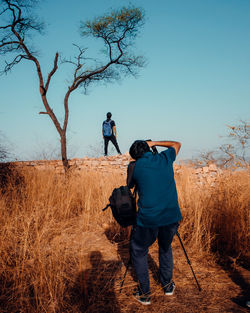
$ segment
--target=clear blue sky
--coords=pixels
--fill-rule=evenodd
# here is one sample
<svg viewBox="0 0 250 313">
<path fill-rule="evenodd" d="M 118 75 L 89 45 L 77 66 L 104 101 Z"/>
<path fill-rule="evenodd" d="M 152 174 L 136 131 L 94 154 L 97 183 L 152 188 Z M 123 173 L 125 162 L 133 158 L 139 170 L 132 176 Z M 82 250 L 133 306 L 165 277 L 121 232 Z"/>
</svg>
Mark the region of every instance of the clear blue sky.
<svg viewBox="0 0 250 313">
<path fill-rule="evenodd" d="M 45 75 L 51 68 L 56 51 L 67 57 L 75 55 L 72 43 L 88 48 L 89 56 L 96 55 L 96 49 L 100 47 L 95 41 L 81 38 L 79 34 L 79 22 L 99 16 L 113 8 L 121 7 L 129 3 L 144 9 L 146 20 L 135 46 L 135 51 L 147 58 L 147 66 L 141 70 L 138 78 L 127 77 L 118 83 L 92 87 L 87 95 L 75 90 L 70 99 L 70 116 L 68 132 L 70 156 L 83 157 L 89 153 L 90 145 L 97 147 L 102 142 L 101 125 L 107 112 L 111 111 L 117 125 L 118 141 L 122 152 L 127 152 L 134 139 L 175 140 L 183 142 L 179 159 L 191 158 L 200 152 L 212 150 L 222 143 L 220 136 L 226 135 L 226 124 L 236 124 L 241 119 L 249 119 L 250 114 L 250 0 L 211 0 L 207 1 L 195 0 L 160 0 L 156 1 L 146 0 L 94 0 L 90 1 L 76 0 L 45 0 L 40 6 L 38 13 L 47 25 L 44 37 L 36 35 L 33 41 L 39 52 L 39 58 Z M 13 146 L 13 151 L 19 159 L 31 159 L 47 146 L 58 145 L 58 135 L 49 117 L 38 113 L 44 110 L 38 89 L 38 82 L 34 65 L 27 61 L 18 65 L 6 76 L 0 76 L 0 131 L 4 133 Z M 62 117 L 63 98 L 72 74 L 72 68 L 68 65 L 64 65 L 56 74 L 51 84 L 48 96 L 51 105 L 58 116 Z"/>
</svg>

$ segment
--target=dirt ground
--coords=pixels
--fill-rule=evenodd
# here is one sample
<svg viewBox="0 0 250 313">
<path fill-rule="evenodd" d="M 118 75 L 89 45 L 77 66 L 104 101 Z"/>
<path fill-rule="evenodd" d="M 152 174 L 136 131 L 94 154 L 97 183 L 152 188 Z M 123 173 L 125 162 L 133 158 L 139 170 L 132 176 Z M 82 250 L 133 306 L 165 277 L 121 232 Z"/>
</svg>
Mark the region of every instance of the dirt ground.
<svg viewBox="0 0 250 313">
<path fill-rule="evenodd" d="M 247 298 L 250 298 L 249 291 L 250 274 L 248 270 L 232 263 L 231 266 L 223 267 L 215 263 L 210 257 L 204 257 L 204 252 L 199 255 L 186 247 L 187 252 L 193 268 L 202 290 L 199 292 L 189 265 L 177 238 L 174 239 L 173 245 L 174 267 L 174 275 L 173 279 L 176 285 L 174 296 L 165 296 L 158 282 L 158 254 L 157 243 L 150 248 L 149 255 L 149 268 L 152 298 L 151 296 L 151 305 L 146 306 L 142 305 L 135 300 L 132 295 L 133 291 L 137 284 L 134 275 L 133 269 L 129 267 L 122 290 L 119 287 L 124 275 L 129 256 L 128 251 L 128 240 L 115 242 L 113 239 L 103 233 L 95 234 L 88 238 L 84 236 L 84 250 L 89 252 L 84 256 L 89 260 L 82 274 L 80 273 L 78 282 L 76 282 L 76 290 L 80 289 L 81 281 L 85 281 L 85 299 L 81 299 L 82 294 L 75 297 L 76 304 L 81 308 L 81 312 L 115 313 L 130 312 L 154 312 L 163 313 L 167 312 L 178 313 L 182 312 L 195 313 L 207 312 L 211 313 L 242 312 L 250 312 L 250 310 L 245 306 Z"/>
</svg>

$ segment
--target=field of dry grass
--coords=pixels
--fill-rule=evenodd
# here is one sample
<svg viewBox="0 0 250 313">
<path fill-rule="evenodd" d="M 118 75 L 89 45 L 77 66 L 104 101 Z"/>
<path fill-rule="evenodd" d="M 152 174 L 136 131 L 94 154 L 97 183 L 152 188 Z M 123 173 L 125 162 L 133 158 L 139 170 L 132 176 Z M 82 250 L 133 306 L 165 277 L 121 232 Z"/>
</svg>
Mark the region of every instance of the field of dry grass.
<svg viewBox="0 0 250 313">
<path fill-rule="evenodd" d="M 180 205 L 182 209 L 183 217 L 179 230 L 198 278 L 202 286 L 203 292 L 199 293 L 177 239 L 173 242 L 175 267 L 174 276 L 177 286 L 175 296 L 165 299 L 157 282 L 157 248 L 155 244 L 150 250 L 149 263 L 152 286 L 152 305 L 148 308 L 138 306 L 130 295 L 136 283 L 133 277 L 133 271 L 129 270 L 122 292 L 119 292 L 119 285 L 125 270 L 124 264 L 128 261 L 128 230 L 122 230 L 115 224 L 109 211 L 102 212 L 101 209 L 105 206 L 113 188 L 125 184 L 125 176 L 118 174 L 108 175 L 104 173 L 89 172 L 73 174 L 66 178 L 50 172 L 30 170 L 13 175 L 3 190 L 0 200 L 0 312 L 148 312 L 248 312 L 244 308 L 231 299 L 241 296 L 245 297 L 247 285 L 244 268 L 238 268 L 237 264 L 249 262 L 249 175 L 247 171 L 235 172 L 227 171 L 219 178 L 214 186 L 207 184 L 198 187 L 187 167 L 176 176 Z M 232 261 L 228 268 L 218 264 L 224 264 L 227 256 Z M 239 274 L 240 282 L 235 277 Z"/>
</svg>

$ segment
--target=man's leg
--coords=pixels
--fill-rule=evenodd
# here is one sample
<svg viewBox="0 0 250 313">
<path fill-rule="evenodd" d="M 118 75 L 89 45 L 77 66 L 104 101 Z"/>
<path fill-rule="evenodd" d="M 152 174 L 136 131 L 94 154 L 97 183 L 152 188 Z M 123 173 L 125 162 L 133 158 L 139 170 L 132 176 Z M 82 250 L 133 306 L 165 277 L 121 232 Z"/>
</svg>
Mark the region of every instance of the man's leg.
<svg viewBox="0 0 250 313">
<path fill-rule="evenodd" d="M 172 279 L 173 267 L 173 260 L 171 244 L 174 236 L 176 234 L 178 227 L 178 222 L 173 224 L 168 225 L 160 227 L 159 228 L 158 240 L 159 250 L 159 254 L 160 276 L 160 280 L 163 287 L 170 283 Z"/>
<path fill-rule="evenodd" d="M 150 294 L 150 286 L 148 270 L 148 259 L 147 261 L 148 248 L 153 244 L 157 237 L 158 232 L 158 228 L 146 228 L 138 226 L 135 226 L 132 231 L 131 239 L 130 244 L 130 251 L 131 257 L 140 286 L 140 289 L 143 294 Z"/>
<path fill-rule="evenodd" d="M 111 141 L 115 147 L 118 153 L 121 154 L 117 141 L 115 136 L 113 134 L 110 139 Z"/>
<path fill-rule="evenodd" d="M 108 152 L 108 143 L 110 139 L 109 137 L 104 137 L 104 155 L 106 156 Z"/>
</svg>

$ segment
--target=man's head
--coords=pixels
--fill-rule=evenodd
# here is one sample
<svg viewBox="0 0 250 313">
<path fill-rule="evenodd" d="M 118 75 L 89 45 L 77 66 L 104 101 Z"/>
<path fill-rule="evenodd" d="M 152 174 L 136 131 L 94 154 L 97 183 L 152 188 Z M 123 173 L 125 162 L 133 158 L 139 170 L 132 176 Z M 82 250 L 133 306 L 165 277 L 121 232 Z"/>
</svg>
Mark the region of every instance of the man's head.
<svg viewBox="0 0 250 313">
<path fill-rule="evenodd" d="M 146 141 L 142 140 L 136 140 L 131 146 L 129 152 L 131 157 L 136 160 L 142 157 L 144 153 L 149 152 L 150 152 L 150 148 L 147 143 Z"/>
<path fill-rule="evenodd" d="M 110 119 L 112 116 L 111 112 L 108 112 L 106 116 L 107 116 L 107 119 Z"/>
</svg>

